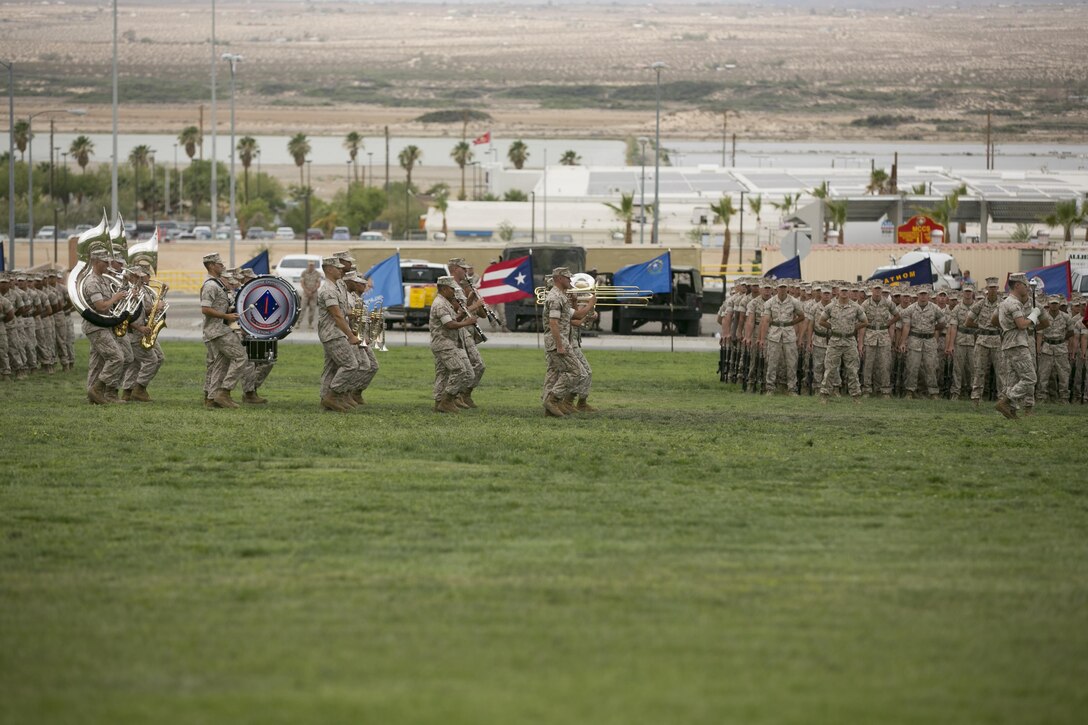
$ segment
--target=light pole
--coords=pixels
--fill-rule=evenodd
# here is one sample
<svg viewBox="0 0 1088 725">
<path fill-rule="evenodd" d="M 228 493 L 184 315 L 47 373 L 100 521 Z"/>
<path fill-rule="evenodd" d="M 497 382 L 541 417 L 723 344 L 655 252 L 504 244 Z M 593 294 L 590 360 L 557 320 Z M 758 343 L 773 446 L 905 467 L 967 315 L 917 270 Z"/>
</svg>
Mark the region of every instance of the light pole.
<svg viewBox="0 0 1088 725">
<path fill-rule="evenodd" d="M 660 146 L 660 119 L 661 97 L 660 87 L 661 71 L 668 66 L 663 62 L 659 61 L 652 64 L 650 68 L 656 72 L 656 113 L 655 136 L 655 159 L 654 182 L 654 204 L 652 236 L 651 243 L 656 244 L 660 243 L 659 236 L 659 210 Z"/>
<path fill-rule="evenodd" d="M 231 268 L 235 267 L 235 229 L 237 225 L 236 208 L 236 185 L 235 162 L 236 153 L 235 144 L 235 88 L 237 64 L 242 60 L 242 56 L 238 54 L 224 53 L 221 58 L 228 62 L 230 67 L 231 89 L 231 130 L 230 153 L 230 224 L 228 228 L 230 237 L 229 250 Z"/>
<path fill-rule="evenodd" d="M 305 202 L 304 254 L 308 254 L 308 248 L 310 221 L 312 184 L 311 183 L 311 166 L 312 160 L 306 158 L 307 176 L 307 180 Z"/>
<path fill-rule="evenodd" d="M 4 66 L 8 71 L 9 103 L 9 139 L 8 188 L 9 210 L 8 232 L 9 242 L 9 263 L 1 266 L 5 269 L 14 265 L 15 243 L 15 213 L 14 138 L 14 85 L 13 62 L 0 61 L 0 65 Z M 0 261 L 3 261 L 3 250 L 0 248 Z"/>
<path fill-rule="evenodd" d="M 215 239 L 217 230 L 218 200 L 217 171 L 217 100 L 216 89 L 217 67 L 216 44 L 216 27 L 215 23 L 216 15 L 215 0 L 211 0 L 211 104 L 210 117 L 212 136 L 212 147 L 210 177 L 211 193 L 211 228 L 212 238 Z"/>
<path fill-rule="evenodd" d="M 79 116 L 86 115 L 85 109 L 52 109 L 37 112 L 28 116 L 28 126 L 27 130 L 28 142 L 27 147 L 28 169 L 28 227 L 29 265 L 34 266 L 34 233 L 33 210 L 33 138 L 32 125 L 33 119 L 39 116 L 63 113 Z M 11 203 L 14 204 L 14 199 L 10 199 Z M 52 147 L 49 152 L 52 154 Z"/>
<path fill-rule="evenodd" d="M 531 203 L 531 243 L 535 245 L 535 191 L 530 191 Z"/>
<path fill-rule="evenodd" d="M 368 178 L 370 178 L 370 183 L 373 184 L 373 152 L 367 152 L 368 160 Z M 364 184 L 365 187 L 365 181 Z"/>
<path fill-rule="evenodd" d="M 119 212 L 119 185 L 118 176 L 119 172 L 118 145 L 118 109 L 119 105 L 118 84 L 118 4 L 117 0 L 113 0 L 112 5 L 112 145 L 111 168 L 111 213 L 113 219 L 117 219 Z"/>
<path fill-rule="evenodd" d="M 637 140 L 641 146 L 641 171 L 640 194 L 640 245 L 644 245 L 645 207 L 645 151 L 648 140 L 646 137 L 641 137 Z"/>
<path fill-rule="evenodd" d="M 352 178 L 352 160 L 349 158 L 346 163 L 347 172 L 346 179 L 347 183 L 346 190 L 346 201 L 350 199 L 350 195 Z"/>
<path fill-rule="evenodd" d="M 722 146 L 721 165 L 724 169 L 726 165 L 727 141 L 728 136 L 727 131 L 727 124 L 728 114 L 732 113 L 735 117 L 739 117 L 739 112 L 727 109 L 722 112 L 723 127 L 722 132 Z M 732 165 L 735 165 L 735 159 L 734 157 Z"/>
<path fill-rule="evenodd" d="M 257 161 L 257 170 L 256 185 L 257 197 L 260 197 L 261 193 L 260 187 L 261 167 L 261 153 L 259 147 L 255 153 Z"/>
</svg>

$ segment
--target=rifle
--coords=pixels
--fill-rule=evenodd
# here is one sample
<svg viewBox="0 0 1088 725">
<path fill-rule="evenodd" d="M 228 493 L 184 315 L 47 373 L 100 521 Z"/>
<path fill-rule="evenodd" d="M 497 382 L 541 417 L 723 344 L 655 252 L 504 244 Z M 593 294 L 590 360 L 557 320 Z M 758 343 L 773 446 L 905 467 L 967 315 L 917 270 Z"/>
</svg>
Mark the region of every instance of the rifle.
<svg viewBox="0 0 1088 725">
<path fill-rule="evenodd" d="M 740 368 L 738 374 L 743 392 L 748 392 L 748 381 L 749 377 L 748 373 L 750 361 L 751 352 L 748 345 L 744 345 Z"/>
<path fill-rule="evenodd" d="M 728 354 L 727 348 L 724 346 L 719 347 L 719 358 L 717 371 L 720 382 L 725 382 L 727 376 Z"/>
</svg>

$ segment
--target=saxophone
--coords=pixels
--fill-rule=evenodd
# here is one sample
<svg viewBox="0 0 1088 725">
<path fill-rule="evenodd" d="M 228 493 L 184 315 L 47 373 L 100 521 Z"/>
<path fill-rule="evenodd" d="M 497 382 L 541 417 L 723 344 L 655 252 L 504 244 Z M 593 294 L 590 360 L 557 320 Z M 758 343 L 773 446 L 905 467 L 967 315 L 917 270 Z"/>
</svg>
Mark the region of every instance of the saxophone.
<svg viewBox="0 0 1088 725">
<path fill-rule="evenodd" d="M 140 344 L 145 349 L 151 349 L 157 341 L 157 337 L 166 324 L 166 312 L 170 305 L 164 299 L 169 287 L 167 283 L 156 280 L 150 280 L 146 285 L 155 291 L 151 308 L 147 320 L 148 331 L 141 337 Z"/>
</svg>

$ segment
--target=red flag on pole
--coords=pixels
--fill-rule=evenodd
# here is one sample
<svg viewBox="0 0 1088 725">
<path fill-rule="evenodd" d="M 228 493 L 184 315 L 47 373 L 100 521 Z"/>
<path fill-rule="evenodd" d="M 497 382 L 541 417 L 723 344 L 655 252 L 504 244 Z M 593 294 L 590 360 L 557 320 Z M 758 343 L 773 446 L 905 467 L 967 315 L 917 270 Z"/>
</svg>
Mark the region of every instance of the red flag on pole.
<svg viewBox="0 0 1088 725">
<path fill-rule="evenodd" d="M 482 135 L 473 140 L 473 145 L 478 145 L 487 144 L 491 142 L 491 135 L 490 130 Z"/>
</svg>

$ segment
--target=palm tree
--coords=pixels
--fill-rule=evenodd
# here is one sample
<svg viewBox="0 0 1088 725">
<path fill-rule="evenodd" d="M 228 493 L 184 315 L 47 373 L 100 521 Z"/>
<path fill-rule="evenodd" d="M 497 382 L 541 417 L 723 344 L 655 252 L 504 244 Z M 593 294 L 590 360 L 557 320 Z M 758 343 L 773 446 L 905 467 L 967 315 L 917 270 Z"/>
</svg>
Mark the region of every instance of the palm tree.
<svg viewBox="0 0 1088 725">
<path fill-rule="evenodd" d="M 890 175 L 882 168 L 871 170 L 870 181 L 866 188 L 866 192 L 873 195 L 890 193 Z"/>
<path fill-rule="evenodd" d="M 715 214 L 714 223 L 720 223 L 724 224 L 722 261 L 721 266 L 723 275 L 727 272 L 731 247 L 731 234 L 729 226 L 732 217 L 738 212 L 737 208 L 733 204 L 732 198 L 728 196 L 724 196 L 717 204 L 710 204 L 710 210 Z"/>
<path fill-rule="evenodd" d="M 14 125 L 14 139 L 15 145 L 20 153 L 20 160 L 25 160 L 25 152 L 31 139 L 30 124 L 29 120 L 17 120 Z"/>
<path fill-rule="evenodd" d="M 363 137 L 359 132 L 352 131 L 347 134 L 343 142 L 343 147 L 349 152 L 349 156 L 353 166 L 353 173 L 355 182 L 358 183 L 358 175 L 357 156 L 359 151 L 364 145 Z"/>
<path fill-rule="evenodd" d="M 759 194 L 749 198 L 749 209 L 756 215 L 757 227 L 757 246 L 759 243 L 759 238 L 761 221 L 762 199 L 762 195 Z"/>
<path fill-rule="evenodd" d="M 71 144 L 69 152 L 76 161 L 84 175 L 90 158 L 94 151 L 94 143 L 87 136 L 81 135 L 74 139 Z"/>
<path fill-rule="evenodd" d="M 448 192 L 443 191 L 435 196 L 433 206 L 437 210 L 442 214 L 442 229 L 441 229 L 443 236 L 446 236 L 448 232 L 446 215 L 448 208 Z"/>
<path fill-rule="evenodd" d="M 839 245 L 844 245 L 844 240 L 845 224 L 847 220 L 848 206 L 848 201 L 844 199 L 842 200 L 826 202 L 828 217 L 839 231 Z"/>
<path fill-rule="evenodd" d="M 790 213 L 794 210 L 800 198 L 800 193 L 795 194 L 784 194 L 782 203 L 774 202 L 770 202 L 772 207 L 782 212 L 783 217 L 788 217 Z"/>
<path fill-rule="evenodd" d="M 133 148 L 128 158 L 129 162 L 134 168 L 135 186 L 134 213 L 134 222 L 138 222 L 139 202 L 140 197 L 139 184 L 139 170 L 148 166 L 152 152 L 149 146 L 142 144 Z"/>
<path fill-rule="evenodd" d="M 244 194 L 245 204 L 249 204 L 250 199 L 249 195 L 248 178 L 249 170 L 254 158 L 259 151 L 259 144 L 253 137 L 245 136 L 238 140 L 236 148 L 239 158 L 244 170 Z"/>
<path fill-rule="evenodd" d="M 422 152 L 416 145 L 407 145 L 398 155 L 398 160 L 401 167 L 405 169 L 406 173 L 406 185 L 410 191 L 412 184 L 412 174 L 414 167 L 422 157 Z"/>
<path fill-rule="evenodd" d="M 624 238 L 624 244 L 632 244 L 633 240 L 633 233 L 632 224 L 634 216 L 634 192 L 630 193 L 622 193 L 619 204 L 605 203 L 605 206 L 612 210 L 615 216 L 625 223 Z"/>
<path fill-rule="evenodd" d="M 462 140 L 456 144 L 451 153 L 451 157 L 459 167 L 461 171 L 461 188 L 458 197 L 459 200 L 466 200 L 465 183 L 465 169 L 467 165 L 472 159 L 474 155 L 470 144 L 466 141 Z"/>
<path fill-rule="evenodd" d="M 529 156 L 528 147 L 522 140 L 518 139 L 511 144 L 508 150 L 508 157 L 516 169 L 521 170 Z"/>
<path fill-rule="evenodd" d="M 197 147 L 202 142 L 202 134 L 200 129 L 196 126 L 187 126 L 178 136 L 178 141 L 184 148 L 186 154 L 192 163 L 196 153 Z"/>
<path fill-rule="evenodd" d="M 1073 228 L 1085 222 L 1084 212 L 1078 213 L 1076 199 L 1068 200 L 1058 201 L 1055 205 L 1054 212 L 1042 218 L 1041 222 L 1050 227 L 1062 227 L 1064 232 L 1064 242 L 1071 242 Z"/>
<path fill-rule="evenodd" d="M 823 243 L 827 243 L 827 240 L 830 227 L 830 223 L 828 217 L 829 208 L 828 207 L 828 201 L 830 197 L 830 189 L 828 181 L 824 181 L 811 191 L 811 195 L 816 198 L 821 200 L 825 209 L 823 229 Z"/>
<path fill-rule="evenodd" d="M 287 148 L 289 153 L 293 158 L 299 169 L 300 179 L 300 187 L 305 187 L 303 176 L 303 167 L 311 151 L 311 145 L 304 133 L 297 133 L 288 141 Z"/>
<path fill-rule="evenodd" d="M 921 183 L 913 185 L 910 190 L 910 195 L 921 196 L 926 194 L 928 188 L 926 182 L 921 182 Z"/>
<path fill-rule="evenodd" d="M 559 162 L 561 165 L 572 166 L 580 165 L 582 160 L 580 156 L 573 150 L 567 150 L 562 155 Z"/>
</svg>

